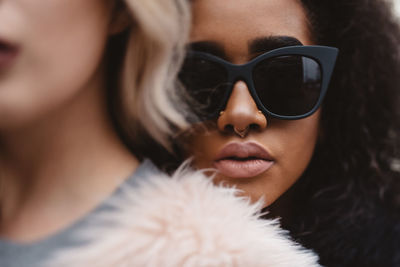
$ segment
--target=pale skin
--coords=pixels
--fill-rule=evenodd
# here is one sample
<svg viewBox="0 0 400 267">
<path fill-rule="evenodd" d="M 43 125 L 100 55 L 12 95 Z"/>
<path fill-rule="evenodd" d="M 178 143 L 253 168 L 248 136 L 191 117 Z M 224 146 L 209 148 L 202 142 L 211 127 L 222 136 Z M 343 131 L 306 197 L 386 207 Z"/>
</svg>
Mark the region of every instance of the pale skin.
<svg viewBox="0 0 400 267">
<path fill-rule="evenodd" d="M 115 132 L 107 112 L 105 97 L 105 75 L 103 63 L 106 42 L 110 35 L 114 34 L 122 28 L 113 11 L 113 1 L 82 0 L 44 0 L 40 1 L 20 0 L 3 0 L 0 4 L 0 38 L 19 46 L 19 53 L 14 62 L 0 73 L 0 164 L 1 168 L 0 221 L 0 237 L 19 242 L 31 242 L 45 238 L 67 227 L 90 211 L 114 191 L 137 167 L 138 161 L 122 143 Z"/>
<path fill-rule="evenodd" d="M 223 112 L 216 121 L 216 126 L 204 131 L 198 132 L 189 138 L 188 155 L 194 155 L 194 165 L 199 168 L 212 168 L 217 154 L 225 145 L 234 142 L 254 142 L 260 145 L 270 153 L 274 160 L 273 166 L 266 171 L 254 177 L 234 178 L 217 173 L 215 180 L 216 184 L 222 181 L 226 184 L 237 187 L 254 200 L 264 198 L 265 206 L 272 204 L 296 182 L 305 170 L 310 161 L 318 138 L 320 114 L 319 110 L 311 116 L 298 120 L 286 121 L 269 118 L 259 112 L 257 107 L 248 90 L 246 83 L 239 81 L 234 85 L 232 93 Z M 195 0 L 192 7 L 193 13 L 193 21 L 190 41 L 192 44 L 205 42 L 213 44 L 223 51 L 224 59 L 236 64 L 244 64 L 261 53 L 251 53 L 249 47 L 254 40 L 277 36 L 285 36 L 297 38 L 304 46 L 313 44 L 311 35 L 307 26 L 307 20 L 305 12 L 298 0 L 241 0 L 229 1 Z M 243 129 L 252 124 L 247 135 L 243 138 L 231 130 L 232 128 Z"/>
</svg>

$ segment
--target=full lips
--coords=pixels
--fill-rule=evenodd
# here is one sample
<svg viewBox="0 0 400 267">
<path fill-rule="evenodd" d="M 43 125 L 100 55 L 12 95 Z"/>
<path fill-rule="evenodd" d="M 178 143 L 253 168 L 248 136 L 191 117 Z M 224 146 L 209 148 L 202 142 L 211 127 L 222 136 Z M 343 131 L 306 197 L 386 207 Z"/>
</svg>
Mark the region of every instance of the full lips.
<svg viewBox="0 0 400 267">
<path fill-rule="evenodd" d="M 250 178 L 258 175 L 266 171 L 273 166 L 274 162 L 272 158 L 266 150 L 261 146 L 253 142 L 246 143 L 231 143 L 227 145 L 218 153 L 217 158 L 214 162 L 214 166 L 222 175 L 233 178 Z"/>
</svg>

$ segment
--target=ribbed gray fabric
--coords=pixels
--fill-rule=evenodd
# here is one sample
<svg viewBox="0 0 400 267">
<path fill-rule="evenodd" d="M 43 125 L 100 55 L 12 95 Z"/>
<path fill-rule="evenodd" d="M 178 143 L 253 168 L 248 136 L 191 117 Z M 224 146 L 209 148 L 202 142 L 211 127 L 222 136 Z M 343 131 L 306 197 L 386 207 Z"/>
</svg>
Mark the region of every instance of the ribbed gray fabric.
<svg viewBox="0 0 400 267">
<path fill-rule="evenodd" d="M 77 246 L 82 245 L 82 241 L 79 243 L 73 240 L 73 234 L 88 225 L 91 218 L 101 212 L 111 209 L 110 205 L 108 204 L 112 198 L 118 197 L 122 192 L 122 187 L 127 184 L 131 187 L 137 187 L 137 181 L 153 173 L 160 172 L 155 165 L 149 160 L 144 160 L 138 167 L 132 175 L 116 190 L 113 193 L 110 197 L 85 216 L 67 228 L 47 238 L 37 242 L 28 244 L 20 244 L 5 240 L 0 239 L 0 267 L 38 267 L 55 252 L 65 247 Z"/>
</svg>

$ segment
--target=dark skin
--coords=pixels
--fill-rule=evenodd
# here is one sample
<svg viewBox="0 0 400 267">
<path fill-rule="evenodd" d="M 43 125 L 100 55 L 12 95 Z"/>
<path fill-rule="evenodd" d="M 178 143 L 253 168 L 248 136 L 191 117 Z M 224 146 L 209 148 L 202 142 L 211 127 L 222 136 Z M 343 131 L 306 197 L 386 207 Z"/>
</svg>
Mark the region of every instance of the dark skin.
<svg viewBox="0 0 400 267">
<path fill-rule="evenodd" d="M 259 175 L 242 178 L 234 178 L 218 173 L 214 181 L 236 186 L 254 200 L 264 197 L 265 206 L 269 206 L 290 188 L 300 177 L 308 165 L 312 156 L 319 133 L 320 111 L 304 119 L 288 121 L 268 118 L 259 111 L 244 81 L 239 81 L 235 84 L 225 109 L 217 119 L 215 126 L 208 127 L 207 131 L 196 131 L 189 139 L 189 149 L 188 154 L 194 155 L 194 165 L 199 168 L 210 168 L 214 167 L 216 155 L 226 144 L 253 142 L 261 146 L 269 152 L 273 159 L 273 166 Z M 192 48 L 214 54 L 236 64 L 242 64 L 265 52 L 278 47 L 296 44 L 312 45 L 312 38 L 308 30 L 305 12 L 301 4 L 294 0 L 247 0 L 229 1 L 229 5 L 225 1 L 197 0 L 193 2 L 193 22 L 190 42 Z M 249 131 L 243 139 L 231 129 L 243 129 L 249 126 Z"/>
</svg>

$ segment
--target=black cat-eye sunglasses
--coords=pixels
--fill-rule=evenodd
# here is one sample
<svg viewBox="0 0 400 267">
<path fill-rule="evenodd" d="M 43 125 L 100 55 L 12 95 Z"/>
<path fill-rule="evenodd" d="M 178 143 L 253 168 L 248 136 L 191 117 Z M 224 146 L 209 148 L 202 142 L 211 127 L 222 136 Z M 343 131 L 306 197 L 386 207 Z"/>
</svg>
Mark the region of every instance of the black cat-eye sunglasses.
<svg viewBox="0 0 400 267">
<path fill-rule="evenodd" d="M 210 54 L 196 51 L 189 51 L 179 74 L 179 78 L 191 99 L 195 101 L 194 110 L 202 119 L 212 119 L 217 117 L 220 111 L 224 109 L 235 83 L 240 80 L 246 83 L 251 94 L 258 107 L 265 115 L 281 119 L 287 119 L 291 120 L 304 118 L 312 114 L 319 108 L 326 93 L 333 70 L 338 52 L 337 48 L 322 46 L 291 46 L 275 49 L 267 52 L 242 65 L 236 65 Z"/>
</svg>

